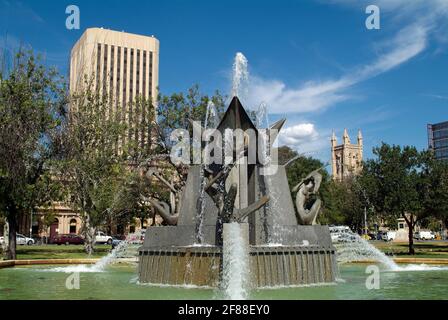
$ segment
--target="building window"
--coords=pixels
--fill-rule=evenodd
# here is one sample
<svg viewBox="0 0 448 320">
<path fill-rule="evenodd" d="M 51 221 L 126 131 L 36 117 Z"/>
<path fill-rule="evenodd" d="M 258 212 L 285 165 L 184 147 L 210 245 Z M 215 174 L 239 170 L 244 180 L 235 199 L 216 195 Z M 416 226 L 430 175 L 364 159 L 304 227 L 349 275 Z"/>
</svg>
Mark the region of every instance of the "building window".
<svg viewBox="0 0 448 320">
<path fill-rule="evenodd" d="M 72 234 L 76 234 L 77 232 L 77 223 L 76 219 L 72 219 L 70 220 L 69 233 Z"/>
<path fill-rule="evenodd" d="M 439 148 L 448 147 L 448 139 L 445 139 L 441 140 L 437 140 L 434 142 L 434 146 L 435 148 Z"/>
<path fill-rule="evenodd" d="M 123 60 L 124 58 L 123 77 L 122 76 L 123 84 L 123 101 L 122 105 L 123 111 L 123 121 L 125 118 L 125 107 L 127 99 L 126 93 L 127 83 L 127 52 L 128 54 L 127 48 L 124 48 L 124 55 Z"/>
<path fill-rule="evenodd" d="M 110 83 L 109 81 L 110 86 L 109 91 L 110 89 L 110 101 L 112 101 L 113 95 L 113 82 L 114 72 L 114 68 L 115 56 L 114 58 L 115 52 L 115 48 L 112 44 L 111 48 L 110 67 Z"/>
<path fill-rule="evenodd" d="M 96 87 L 98 91 L 99 89 L 100 84 L 101 66 L 101 44 L 98 44 L 97 47 L 97 68 L 96 77 L 97 85 Z"/>
<path fill-rule="evenodd" d="M 120 80 L 121 72 L 120 74 L 121 68 L 120 70 L 121 58 L 121 47 L 118 46 L 117 49 L 117 69 L 116 88 L 116 102 L 117 106 L 116 107 L 118 112 L 119 101 L 120 85 Z"/>
<path fill-rule="evenodd" d="M 59 232 L 59 221 L 56 217 L 50 227 L 50 238 L 51 238 L 58 234 Z"/>
<path fill-rule="evenodd" d="M 140 50 L 137 50 L 137 56 L 136 73 L 136 96 L 138 96 L 140 92 L 140 86 L 139 88 L 140 80 Z"/>
<path fill-rule="evenodd" d="M 150 57 L 149 68 L 149 94 L 152 98 L 152 85 L 153 65 L 153 53 L 151 50 L 150 54 L 149 59 Z"/>
<path fill-rule="evenodd" d="M 130 85 L 129 90 L 130 94 L 129 113 L 129 141 L 131 141 L 133 134 L 133 101 L 134 94 L 133 96 L 134 83 L 133 85 L 134 77 L 134 49 L 131 49 L 130 70 Z"/>
<path fill-rule="evenodd" d="M 146 71 L 147 63 L 146 64 L 147 56 L 147 52 L 145 51 L 143 51 L 143 70 L 142 68 L 143 76 L 143 95 L 146 99 L 146 75 L 147 75 Z"/>
<path fill-rule="evenodd" d="M 104 51 L 103 68 L 103 96 L 106 96 L 107 92 L 107 80 L 106 82 L 107 76 L 107 63 L 108 47 L 107 43 L 104 47 Z"/>
</svg>

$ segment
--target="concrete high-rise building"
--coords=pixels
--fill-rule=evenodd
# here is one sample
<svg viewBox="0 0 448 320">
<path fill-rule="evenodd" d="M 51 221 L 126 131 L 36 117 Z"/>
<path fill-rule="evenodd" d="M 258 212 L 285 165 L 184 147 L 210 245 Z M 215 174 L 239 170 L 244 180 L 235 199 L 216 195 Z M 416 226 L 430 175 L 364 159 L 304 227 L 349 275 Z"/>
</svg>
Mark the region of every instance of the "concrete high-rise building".
<svg viewBox="0 0 448 320">
<path fill-rule="evenodd" d="M 344 129 L 343 139 L 343 143 L 341 145 L 337 145 L 337 141 L 334 131 L 331 140 L 332 169 L 332 176 L 334 180 L 342 181 L 345 178 L 349 176 L 358 174 L 362 170 L 363 150 L 363 138 L 360 130 L 358 131 L 357 144 L 351 144 L 350 138 L 348 134 L 347 129 Z"/>
<path fill-rule="evenodd" d="M 137 97 L 152 99 L 155 106 L 158 92 L 159 50 L 159 41 L 153 36 L 145 36 L 98 28 L 88 28 L 71 50 L 70 65 L 70 92 L 74 93 L 83 88 L 86 78 L 94 82 L 95 89 L 102 94 L 107 94 L 110 102 L 110 107 L 125 115 L 122 119 L 128 123 L 130 129 L 128 137 L 131 139 L 136 138 L 140 146 L 149 142 L 146 140 L 148 127 L 145 132 L 137 132 L 138 124 L 143 122 L 149 124 L 151 120 L 146 118 L 150 113 L 146 110 L 140 110 L 134 103 Z"/>
<path fill-rule="evenodd" d="M 428 132 L 428 145 L 429 149 L 433 150 L 436 159 L 448 159 L 448 121 L 440 123 L 432 124 L 427 124 Z"/>
</svg>

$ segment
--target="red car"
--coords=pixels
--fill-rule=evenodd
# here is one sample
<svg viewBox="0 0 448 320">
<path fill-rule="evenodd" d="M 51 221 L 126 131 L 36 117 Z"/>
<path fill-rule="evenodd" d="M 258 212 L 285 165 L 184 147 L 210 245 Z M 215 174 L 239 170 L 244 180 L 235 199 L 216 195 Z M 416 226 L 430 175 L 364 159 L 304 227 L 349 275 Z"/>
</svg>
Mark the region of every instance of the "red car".
<svg viewBox="0 0 448 320">
<path fill-rule="evenodd" d="M 61 234 L 55 236 L 51 239 L 51 243 L 60 245 L 64 244 L 68 245 L 69 244 L 84 244 L 84 239 L 80 236 L 76 234 Z"/>
</svg>

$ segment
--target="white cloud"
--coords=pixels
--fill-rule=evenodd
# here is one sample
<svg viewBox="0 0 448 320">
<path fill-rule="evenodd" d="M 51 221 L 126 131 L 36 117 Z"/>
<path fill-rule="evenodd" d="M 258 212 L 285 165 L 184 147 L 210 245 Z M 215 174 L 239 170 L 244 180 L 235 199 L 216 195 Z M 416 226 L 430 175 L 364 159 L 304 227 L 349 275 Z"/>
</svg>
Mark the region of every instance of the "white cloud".
<svg viewBox="0 0 448 320">
<path fill-rule="evenodd" d="M 310 123 L 301 123 L 286 128 L 280 131 L 279 138 L 279 145 L 286 145 L 296 150 L 300 153 L 307 155 L 313 154 L 321 150 L 328 145 L 328 139 L 320 135 L 317 131 L 314 124 Z"/>
<path fill-rule="evenodd" d="M 389 71 L 400 66 L 414 58 L 427 49 L 431 40 L 441 42 L 438 38 L 448 24 L 448 0 L 378 0 L 373 3 L 379 5 L 382 13 L 386 12 L 391 22 L 397 25 L 398 32 L 392 37 L 384 40 L 375 47 L 379 54 L 369 62 L 353 67 L 350 72 L 343 74 L 338 78 L 321 81 L 308 81 L 297 87 L 290 87 L 280 79 L 272 79 L 252 76 L 249 86 L 248 105 L 257 105 L 264 101 L 269 109 L 269 113 L 279 114 L 292 113 L 303 113 L 323 110 L 344 101 L 355 98 L 350 90 L 353 86 Z M 284 129 L 280 134 L 279 143 L 288 145 L 302 153 L 320 153 L 329 147 L 329 130 L 321 129 L 317 130 L 313 123 L 300 123 Z M 373 1 L 345 0 L 321 0 L 343 5 L 355 6 L 359 9 L 364 8 Z M 365 14 L 363 9 L 359 14 Z"/>
<path fill-rule="evenodd" d="M 391 40 L 385 41 L 381 46 L 385 52 L 371 63 L 354 68 L 352 72 L 343 75 L 338 79 L 325 81 L 321 82 L 309 81 L 297 88 L 288 88 L 286 84 L 280 80 L 266 79 L 254 76 L 250 83 L 248 100 L 251 105 L 256 105 L 263 101 L 269 106 L 269 112 L 278 114 L 289 113 L 301 113 L 321 110 L 337 103 L 351 98 L 351 94 L 347 91 L 350 87 L 388 71 L 408 61 L 423 51 L 427 45 L 428 27 L 421 23 L 415 23 L 400 30 L 396 36 Z"/>
<path fill-rule="evenodd" d="M 294 126 L 288 127 L 282 130 L 279 137 L 282 142 L 289 145 L 299 145 L 299 144 L 309 140 L 314 140 L 318 137 L 318 133 L 315 129 L 314 124 L 310 123 L 301 123 L 303 124 L 298 124 Z"/>
<path fill-rule="evenodd" d="M 421 53 L 427 48 L 431 38 L 441 43 L 444 38 L 440 36 L 448 26 L 448 0 L 377 0 L 372 3 L 379 6 L 384 17 L 384 13 L 388 13 L 389 22 L 401 26 L 395 36 L 390 39 L 386 39 L 379 45 L 380 53 L 377 58 L 366 64 L 353 67 L 351 71 L 342 75 L 337 79 L 331 79 L 323 81 L 308 81 L 297 87 L 288 87 L 286 83 L 279 79 L 269 79 L 253 76 L 250 83 L 248 101 L 252 105 L 257 105 L 261 102 L 267 103 L 270 113 L 282 114 L 287 113 L 303 113 L 322 110 L 353 97 L 348 90 L 357 84 L 387 72 L 407 62 Z M 319 0 L 323 2 L 353 7 L 359 10 L 359 14 L 365 14 L 364 8 L 373 2 L 369 0 Z"/>
</svg>

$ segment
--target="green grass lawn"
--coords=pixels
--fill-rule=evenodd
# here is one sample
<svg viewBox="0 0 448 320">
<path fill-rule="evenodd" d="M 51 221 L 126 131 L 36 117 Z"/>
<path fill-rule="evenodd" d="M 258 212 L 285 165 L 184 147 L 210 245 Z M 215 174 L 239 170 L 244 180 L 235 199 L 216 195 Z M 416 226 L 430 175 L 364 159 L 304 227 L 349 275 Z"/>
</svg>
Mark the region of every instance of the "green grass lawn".
<svg viewBox="0 0 448 320">
<path fill-rule="evenodd" d="M 34 245 L 30 246 L 17 246 L 17 256 L 19 260 L 38 259 L 72 259 L 95 258 L 100 258 L 108 254 L 111 249 L 111 245 L 96 245 L 94 254 L 90 256 L 85 253 L 83 245 Z M 430 258 L 441 258 L 448 259 L 448 241 L 425 241 L 423 242 L 415 242 L 415 247 L 416 255 L 413 257 Z M 409 257 L 408 252 L 408 247 L 406 243 L 398 243 L 379 241 L 371 241 L 371 243 L 386 254 L 398 257 Z"/>
<path fill-rule="evenodd" d="M 75 259 L 96 258 L 100 258 L 108 254 L 111 249 L 111 245 L 95 245 L 95 252 L 90 256 L 84 252 L 84 245 L 33 245 L 31 246 L 17 246 L 17 260 L 40 259 Z"/>
<path fill-rule="evenodd" d="M 444 258 L 448 259 L 448 241 L 423 241 L 421 242 L 414 242 L 415 257 L 428 258 Z M 409 256 L 408 253 L 408 243 L 397 243 L 381 241 L 374 241 L 370 243 L 372 243 L 379 249 L 389 255 L 393 255 L 398 257 L 402 256 L 403 257 Z"/>
</svg>

